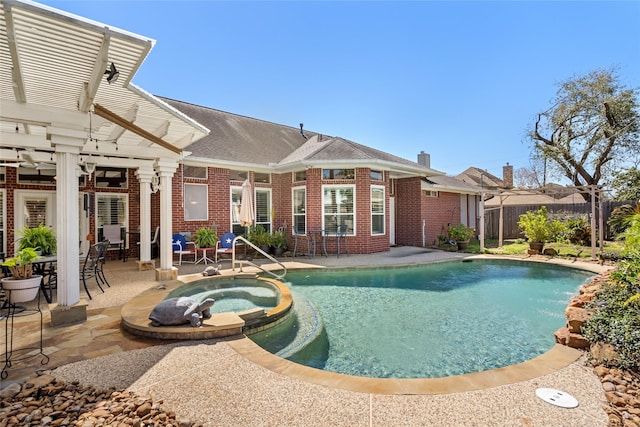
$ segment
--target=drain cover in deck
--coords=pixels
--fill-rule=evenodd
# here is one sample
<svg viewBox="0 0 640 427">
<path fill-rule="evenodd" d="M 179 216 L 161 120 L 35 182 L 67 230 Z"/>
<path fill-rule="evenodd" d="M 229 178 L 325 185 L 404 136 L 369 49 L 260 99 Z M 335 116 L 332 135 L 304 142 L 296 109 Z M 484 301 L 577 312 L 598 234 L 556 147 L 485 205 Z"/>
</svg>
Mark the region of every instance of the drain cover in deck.
<svg viewBox="0 0 640 427">
<path fill-rule="evenodd" d="M 536 391 L 536 395 L 541 399 L 547 402 L 560 407 L 567 408 L 574 408 L 578 406 L 578 401 L 574 397 L 569 394 L 562 391 L 550 388 L 537 388 Z"/>
</svg>

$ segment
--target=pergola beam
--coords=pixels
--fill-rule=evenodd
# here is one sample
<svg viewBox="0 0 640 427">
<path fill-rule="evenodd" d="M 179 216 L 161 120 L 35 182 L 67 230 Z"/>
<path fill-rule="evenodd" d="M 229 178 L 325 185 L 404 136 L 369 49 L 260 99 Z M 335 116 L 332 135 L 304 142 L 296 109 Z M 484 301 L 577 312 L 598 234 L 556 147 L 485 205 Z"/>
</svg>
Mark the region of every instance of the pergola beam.
<svg viewBox="0 0 640 427">
<path fill-rule="evenodd" d="M 181 149 L 172 145 L 157 137 L 151 133 L 126 120 L 126 119 L 118 115 L 104 107 L 98 104 L 94 104 L 94 110 L 95 114 L 110 121 L 115 124 L 132 132 L 164 148 L 179 155 L 182 151 Z"/>
<path fill-rule="evenodd" d="M 84 83 L 78 107 L 80 112 L 88 112 L 93 102 L 98 90 L 108 64 L 108 54 L 111 37 L 107 28 L 99 51 L 98 52 L 92 71 L 91 76 L 88 83 Z"/>
</svg>

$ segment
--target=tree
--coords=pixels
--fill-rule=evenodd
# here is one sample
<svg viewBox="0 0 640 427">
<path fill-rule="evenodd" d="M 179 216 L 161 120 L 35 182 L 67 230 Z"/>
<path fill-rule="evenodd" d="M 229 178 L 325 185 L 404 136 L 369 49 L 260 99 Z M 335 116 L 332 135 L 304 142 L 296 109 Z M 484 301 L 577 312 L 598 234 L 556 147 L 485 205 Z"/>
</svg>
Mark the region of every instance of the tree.
<svg viewBox="0 0 640 427">
<path fill-rule="evenodd" d="M 640 155 L 638 96 L 638 89 L 628 89 L 618 84 L 618 78 L 613 70 L 596 70 L 585 76 L 567 80 L 559 86 L 554 105 L 548 110 L 538 114 L 537 119 L 529 135 L 534 144 L 533 149 L 533 157 L 541 157 L 547 160 L 548 167 L 557 167 L 574 186 L 598 185 L 610 175 L 613 168 L 630 161 L 636 161 Z M 587 191 L 582 196 L 588 201 L 590 197 Z"/>
<path fill-rule="evenodd" d="M 514 178 L 515 186 L 521 188 L 539 188 L 543 186 L 540 173 L 532 167 L 530 168 L 522 167 L 514 170 Z"/>
<path fill-rule="evenodd" d="M 614 172 L 611 186 L 615 193 L 614 200 L 625 201 L 640 201 L 640 169 L 633 167 L 620 171 Z"/>
</svg>

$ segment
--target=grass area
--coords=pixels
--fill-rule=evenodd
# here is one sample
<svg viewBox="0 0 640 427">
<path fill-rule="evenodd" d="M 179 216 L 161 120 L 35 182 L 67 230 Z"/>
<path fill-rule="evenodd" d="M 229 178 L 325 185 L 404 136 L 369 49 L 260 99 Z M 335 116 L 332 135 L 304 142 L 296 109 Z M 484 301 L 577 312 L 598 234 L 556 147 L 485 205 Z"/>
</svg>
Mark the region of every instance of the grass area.
<svg viewBox="0 0 640 427">
<path fill-rule="evenodd" d="M 512 239 L 504 240 L 502 248 L 498 248 L 498 239 L 485 240 L 485 249 L 484 253 L 506 255 L 520 255 L 527 254 L 529 247 L 528 243 L 521 239 Z M 553 248 L 558 252 L 558 256 L 565 257 L 591 259 L 591 247 L 572 244 L 553 242 L 545 244 L 545 248 Z M 623 248 L 623 244 L 619 242 L 605 241 L 603 252 L 619 254 Z M 471 240 L 468 249 L 461 252 L 468 253 L 481 253 L 479 240 Z M 440 249 L 453 251 L 457 250 L 456 246 L 444 244 L 439 246 Z M 599 248 L 595 248 L 597 253 L 601 252 Z"/>
</svg>

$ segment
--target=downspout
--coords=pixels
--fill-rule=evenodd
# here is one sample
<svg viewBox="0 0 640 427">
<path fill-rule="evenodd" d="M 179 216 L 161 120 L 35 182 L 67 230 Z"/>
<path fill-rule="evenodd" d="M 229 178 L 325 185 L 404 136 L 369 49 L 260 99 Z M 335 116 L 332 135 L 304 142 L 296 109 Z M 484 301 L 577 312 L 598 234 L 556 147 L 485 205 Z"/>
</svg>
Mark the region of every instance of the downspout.
<svg viewBox="0 0 640 427">
<path fill-rule="evenodd" d="M 425 231 L 426 222 L 423 218 L 422 223 L 422 247 L 425 247 L 426 245 L 425 238 L 426 240 Z"/>
</svg>

